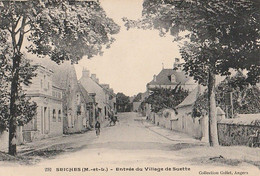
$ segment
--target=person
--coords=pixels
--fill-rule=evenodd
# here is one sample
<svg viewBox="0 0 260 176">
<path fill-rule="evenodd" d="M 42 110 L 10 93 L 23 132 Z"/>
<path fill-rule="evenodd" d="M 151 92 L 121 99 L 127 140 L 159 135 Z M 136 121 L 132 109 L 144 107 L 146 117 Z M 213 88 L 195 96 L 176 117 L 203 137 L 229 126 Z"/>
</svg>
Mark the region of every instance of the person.
<svg viewBox="0 0 260 176">
<path fill-rule="evenodd" d="M 100 122 L 98 120 L 95 125 L 96 135 L 99 136 L 100 134 Z"/>
</svg>

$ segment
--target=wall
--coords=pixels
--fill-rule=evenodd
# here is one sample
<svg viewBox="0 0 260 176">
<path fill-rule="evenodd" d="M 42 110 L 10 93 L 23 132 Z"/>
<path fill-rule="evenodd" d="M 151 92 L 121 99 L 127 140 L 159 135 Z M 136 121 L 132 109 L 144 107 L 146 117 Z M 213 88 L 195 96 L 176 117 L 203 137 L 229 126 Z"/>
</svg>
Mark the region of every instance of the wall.
<svg viewBox="0 0 260 176">
<path fill-rule="evenodd" d="M 202 123 L 201 119 L 197 118 L 192 118 L 191 114 L 192 106 L 185 106 L 183 107 L 182 107 L 177 110 L 178 111 L 177 120 L 176 118 L 173 122 L 172 120 L 172 130 L 183 132 L 192 136 L 196 138 L 201 139 L 203 135 L 202 132 L 202 126 L 201 128 Z"/>
<path fill-rule="evenodd" d="M 174 110 L 166 109 L 162 111 L 162 113 L 147 112 L 147 115 L 148 119 L 156 125 L 172 130 L 182 132 L 188 134 L 193 137 L 205 141 L 209 140 L 208 139 L 208 118 L 207 116 L 200 118 L 192 118 L 190 112 L 192 107 L 190 106 L 186 106 L 179 109 L 178 110 L 178 114 L 176 115 Z"/>
<path fill-rule="evenodd" d="M 225 119 L 219 122 L 218 125 L 218 131 L 219 141 L 220 145 L 228 146 L 233 145 L 244 145 L 249 146 L 250 139 L 250 135 L 254 135 L 254 131 L 258 130 L 260 133 L 260 116 L 253 118 L 245 118 Z M 260 141 L 259 137 L 257 141 Z"/>
<path fill-rule="evenodd" d="M 8 149 L 8 139 L 9 135 L 7 131 L 4 131 L 0 132 L 0 151 L 7 151 Z"/>
</svg>

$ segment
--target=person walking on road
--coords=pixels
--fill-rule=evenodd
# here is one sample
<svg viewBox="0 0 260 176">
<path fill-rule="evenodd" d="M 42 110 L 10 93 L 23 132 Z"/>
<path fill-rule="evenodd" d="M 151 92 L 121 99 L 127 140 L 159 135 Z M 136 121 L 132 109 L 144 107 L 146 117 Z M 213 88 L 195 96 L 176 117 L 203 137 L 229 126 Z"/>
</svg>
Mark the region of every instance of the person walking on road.
<svg viewBox="0 0 260 176">
<path fill-rule="evenodd" d="M 99 136 L 100 134 L 100 122 L 98 120 L 95 125 L 96 135 Z"/>
</svg>

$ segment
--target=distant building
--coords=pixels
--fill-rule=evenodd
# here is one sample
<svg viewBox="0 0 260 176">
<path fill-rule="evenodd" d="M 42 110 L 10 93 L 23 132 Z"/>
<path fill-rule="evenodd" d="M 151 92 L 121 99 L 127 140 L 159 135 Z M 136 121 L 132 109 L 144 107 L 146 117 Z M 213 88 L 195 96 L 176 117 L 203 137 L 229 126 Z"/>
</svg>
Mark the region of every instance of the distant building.
<svg viewBox="0 0 260 176">
<path fill-rule="evenodd" d="M 116 112 L 116 94 L 115 94 L 113 89 L 111 88 L 110 88 L 109 84 L 101 84 L 101 85 L 103 88 L 106 95 L 106 107 L 105 107 L 107 112 L 105 112 L 107 118 L 111 113 L 113 112 L 111 111 Z"/>
<path fill-rule="evenodd" d="M 181 66 L 178 59 L 176 58 L 174 65 L 172 69 L 164 69 L 164 67 L 158 75 L 154 75 L 153 80 L 148 83 L 147 86 L 147 90 L 149 90 L 153 88 L 166 88 L 173 89 L 179 84 L 184 89 L 191 91 L 197 86 L 197 84 L 192 78 L 185 74 L 186 73 L 177 67 L 180 66 Z"/>
</svg>

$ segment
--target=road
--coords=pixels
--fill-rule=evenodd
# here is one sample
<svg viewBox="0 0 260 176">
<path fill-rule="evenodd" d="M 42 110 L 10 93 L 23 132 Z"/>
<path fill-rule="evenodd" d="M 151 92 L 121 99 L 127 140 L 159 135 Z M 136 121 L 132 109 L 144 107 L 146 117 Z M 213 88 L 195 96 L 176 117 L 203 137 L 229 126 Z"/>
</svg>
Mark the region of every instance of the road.
<svg viewBox="0 0 260 176">
<path fill-rule="evenodd" d="M 199 141 L 191 138 L 183 134 L 161 129 L 158 127 L 154 127 L 135 113 L 123 113 L 119 115 L 119 123 L 114 126 L 102 128 L 100 137 L 95 136 L 95 132 L 91 131 L 78 136 L 78 139 L 73 141 L 74 146 L 80 146 L 80 149 L 70 152 L 65 152 L 50 159 L 43 160 L 35 166 L 31 166 L 24 168 L 20 168 L 21 172 L 19 170 L 9 170 L 10 174 L 15 175 L 16 172 L 29 174 L 37 172 L 43 175 L 73 175 L 71 176 L 80 175 L 142 175 L 201 175 L 198 173 L 204 171 L 209 172 L 214 172 L 227 171 L 226 176 L 230 170 L 235 173 L 236 170 L 242 171 L 246 169 L 257 169 L 251 165 L 243 163 L 236 166 L 228 165 L 215 165 L 211 163 L 207 169 L 203 166 L 209 163 L 200 164 L 193 161 L 192 152 L 188 149 L 198 148 L 206 145 Z M 217 153 L 211 152 L 213 156 L 219 156 Z M 72 135 L 71 139 L 66 140 L 74 139 Z"/>
</svg>

